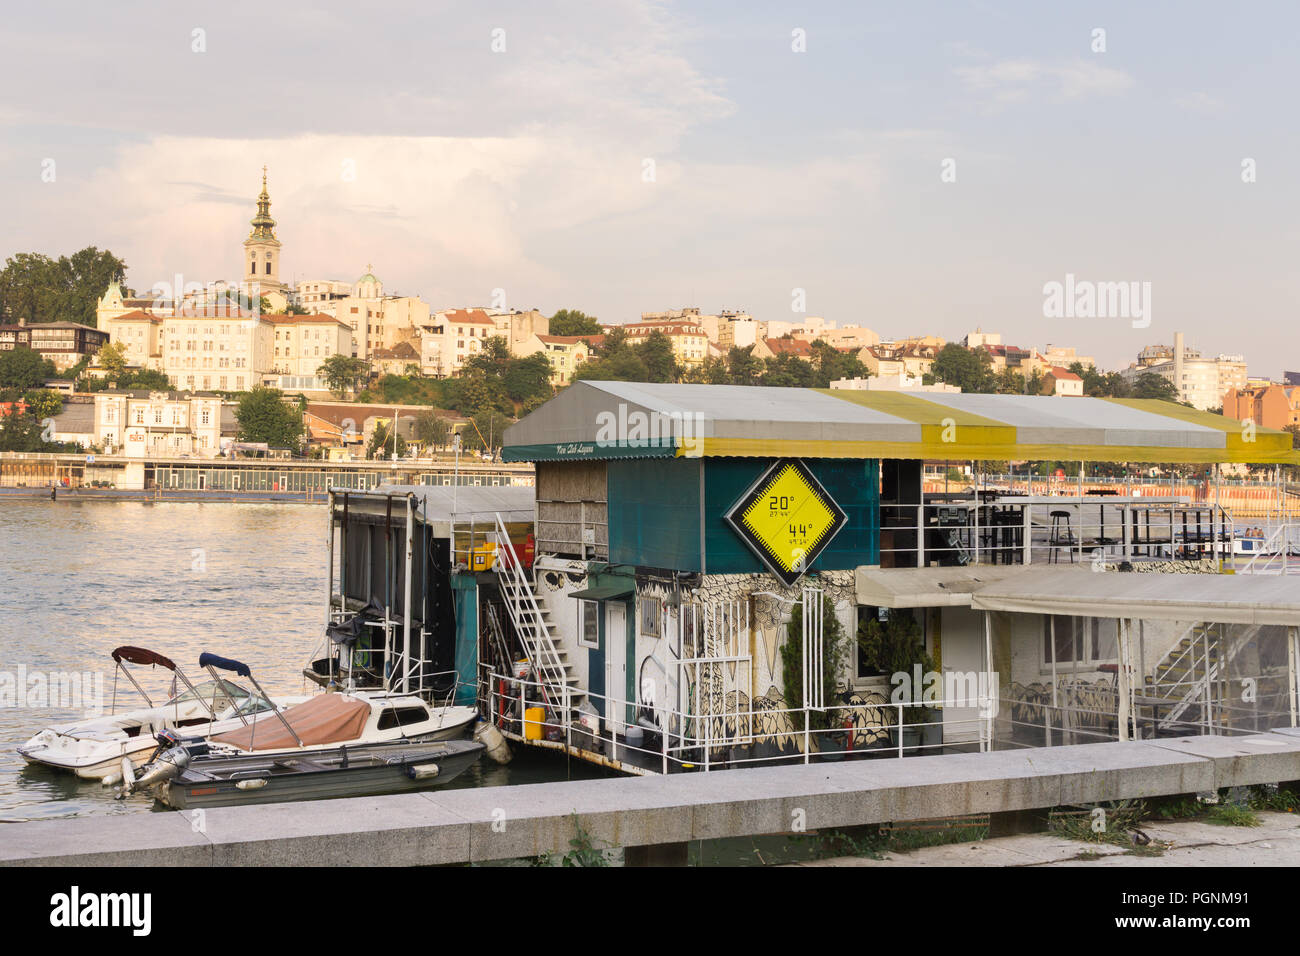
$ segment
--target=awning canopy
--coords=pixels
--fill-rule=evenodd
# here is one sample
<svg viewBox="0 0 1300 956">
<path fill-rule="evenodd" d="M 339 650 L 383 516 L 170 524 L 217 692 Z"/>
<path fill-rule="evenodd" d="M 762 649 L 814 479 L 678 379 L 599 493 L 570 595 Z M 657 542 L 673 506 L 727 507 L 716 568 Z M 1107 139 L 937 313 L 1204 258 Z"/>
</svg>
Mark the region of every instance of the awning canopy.
<svg viewBox="0 0 1300 956">
<path fill-rule="evenodd" d="M 342 492 L 347 491 L 349 516 L 355 519 L 368 516 L 377 520 L 388 518 L 388 498 L 393 497 L 392 516 L 394 521 L 405 522 L 405 502 L 400 500 L 408 495 L 414 498 L 416 521 L 430 526 L 435 537 L 450 538 L 452 523 L 465 527 L 473 523 L 487 527 L 494 525 L 497 514 L 507 523 L 532 523 L 535 512 L 535 488 L 530 486 L 494 485 L 463 485 L 458 487 L 437 485 L 381 485 L 368 492 L 336 488 L 335 513 L 341 517 L 343 509 Z"/>
<path fill-rule="evenodd" d="M 996 566 L 924 568 L 897 568 L 859 567 L 856 572 L 856 596 L 858 605 L 893 608 L 911 608 L 957 606 L 970 606 L 973 594 L 978 588 L 1001 580 L 1020 567 L 1006 565 Z"/>
<path fill-rule="evenodd" d="M 509 461 L 543 461 L 667 456 L 840 458 L 1215 463 L 1300 463 L 1288 432 L 1259 428 L 1244 431 L 1237 420 L 1159 400 L 760 387 L 579 381 L 506 430 L 503 457 Z"/>
<path fill-rule="evenodd" d="M 602 584 L 570 593 L 569 598 L 600 601 L 625 599 L 631 597 L 635 592 L 634 584 L 630 580 L 626 583 Z"/>
<path fill-rule="evenodd" d="M 1085 568 L 1030 568 L 975 590 L 970 606 L 980 610 L 1116 618 L 1157 619 L 1243 624 L 1300 625 L 1300 591 L 1293 577 L 1281 575 L 1184 574 L 1125 572 L 1094 572 Z"/>
</svg>

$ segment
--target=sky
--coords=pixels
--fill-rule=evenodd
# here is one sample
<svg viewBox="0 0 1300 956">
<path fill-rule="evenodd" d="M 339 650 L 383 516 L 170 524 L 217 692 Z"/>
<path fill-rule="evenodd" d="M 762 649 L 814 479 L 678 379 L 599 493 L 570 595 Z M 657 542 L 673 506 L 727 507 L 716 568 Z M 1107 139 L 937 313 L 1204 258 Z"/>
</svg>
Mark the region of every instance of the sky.
<svg viewBox="0 0 1300 956">
<path fill-rule="evenodd" d="M 1145 344 L 1170 343 L 1176 330 L 1204 354 L 1245 354 L 1252 376 L 1300 368 L 1296 252 L 1300 245 L 1300 126 L 1294 119 L 1300 7 L 1286 3 L 735 2 L 602 1 L 138 4 L 129 2 L 14 6 L 0 35 L 0 257 L 31 250 L 58 256 L 94 244 L 126 259 L 130 286 L 237 279 L 264 164 L 282 248 L 281 279 L 355 279 L 371 265 L 389 292 L 420 295 L 436 308 L 503 303 L 512 308 L 576 308 L 614 323 L 666 308 L 743 309 L 764 320 L 799 320 L 806 314 L 892 336 L 932 334 L 954 340 L 979 327 L 1019 346 L 1071 345 L 1106 368 L 1126 367 Z M 1147 315 L 1049 316 L 1044 286 L 1073 281 L 1150 283 Z"/>
</svg>

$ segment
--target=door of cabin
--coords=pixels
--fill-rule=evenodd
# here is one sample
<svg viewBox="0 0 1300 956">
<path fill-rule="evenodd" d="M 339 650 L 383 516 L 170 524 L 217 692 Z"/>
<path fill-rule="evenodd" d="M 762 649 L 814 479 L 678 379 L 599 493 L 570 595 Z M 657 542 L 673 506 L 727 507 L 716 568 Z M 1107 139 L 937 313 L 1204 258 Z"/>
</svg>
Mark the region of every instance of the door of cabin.
<svg viewBox="0 0 1300 956">
<path fill-rule="evenodd" d="M 623 703 L 627 697 L 627 605 L 621 601 L 608 601 L 606 605 L 605 651 L 606 657 L 606 692 L 608 704 L 605 710 L 607 722 L 612 733 L 625 734 L 624 722 L 627 718 L 627 710 Z"/>
<path fill-rule="evenodd" d="M 982 613 L 966 607 L 943 607 L 941 611 L 941 657 L 945 688 L 958 687 L 965 704 L 969 699 L 971 687 L 979 688 L 979 675 L 984 669 L 984 638 Z M 976 742 L 980 739 L 981 709 L 977 701 L 970 701 L 968 706 L 945 705 L 943 709 L 943 735 L 945 743 L 965 743 Z M 961 678 L 954 682 L 948 675 Z"/>
</svg>

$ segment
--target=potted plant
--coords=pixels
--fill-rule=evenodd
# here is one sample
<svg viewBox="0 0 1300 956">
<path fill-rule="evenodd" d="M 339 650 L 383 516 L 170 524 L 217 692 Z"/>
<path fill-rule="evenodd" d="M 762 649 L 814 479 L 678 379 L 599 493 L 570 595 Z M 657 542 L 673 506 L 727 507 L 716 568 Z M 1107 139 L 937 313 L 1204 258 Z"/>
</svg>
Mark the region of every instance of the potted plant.
<svg viewBox="0 0 1300 956">
<path fill-rule="evenodd" d="M 934 660 L 926 650 L 920 624 L 910 609 L 893 609 L 883 621 L 874 615 L 859 624 L 857 636 L 858 645 L 877 671 L 888 675 L 895 690 L 894 696 L 910 687 L 911 693 L 901 699 L 914 702 L 902 708 L 902 746 L 916 753 L 922 744 L 934 741 L 934 736 L 925 732 L 940 729 L 925 726 L 935 719 L 934 711 L 920 702 L 923 688 L 914 684 L 916 668 L 919 664 L 922 677 L 937 670 Z M 892 709 L 896 720 L 898 712 L 896 702 Z"/>
</svg>

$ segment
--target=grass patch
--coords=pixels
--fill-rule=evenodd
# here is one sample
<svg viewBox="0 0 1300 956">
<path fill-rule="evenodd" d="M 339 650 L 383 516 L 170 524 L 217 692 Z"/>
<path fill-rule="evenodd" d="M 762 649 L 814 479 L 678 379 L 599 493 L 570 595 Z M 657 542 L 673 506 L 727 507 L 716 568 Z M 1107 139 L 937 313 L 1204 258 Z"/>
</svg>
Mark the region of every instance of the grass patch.
<svg viewBox="0 0 1300 956">
<path fill-rule="evenodd" d="M 1258 814 L 1248 806 L 1237 803 L 1223 803 L 1211 807 L 1206 814 L 1206 822 L 1218 825 L 1226 826 L 1257 827 L 1262 822 Z"/>
<path fill-rule="evenodd" d="M 1135 830 L 1145 817 L 1146 810 L 1142 801 L 1127 800 L 1101 806 L 1070 810 L 1054 809 L 1049 813 L 1048 822 L 1049 831 L 1065 838 L 1087 843 L 1101 843 L 1126 847 L 1132 847 L 1134 840 L 1129 831 Z"/>
<path fill-rule="evenodd" d="M 1270 784 L 1252 786 L 1246 803 L 1251 809 L 1264 811 L 1293 813 L 1300 812 L 1300 794 Z"/>
<path fill-rule="evenodd" d="M 1150 801 L 1148 811 L 1150 818 L 1162 820 L 1178 820 L 1194 818 L 1200 816 L 1206 808 L 1195 795 L 1180 795 L 1182 796 L 1160 798 Z"/>
</svg>

